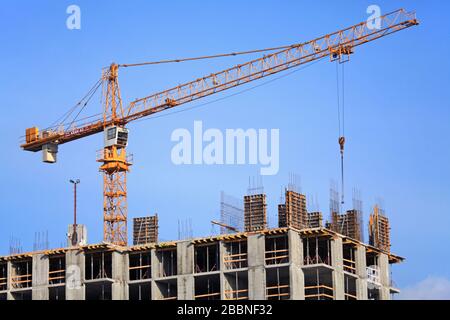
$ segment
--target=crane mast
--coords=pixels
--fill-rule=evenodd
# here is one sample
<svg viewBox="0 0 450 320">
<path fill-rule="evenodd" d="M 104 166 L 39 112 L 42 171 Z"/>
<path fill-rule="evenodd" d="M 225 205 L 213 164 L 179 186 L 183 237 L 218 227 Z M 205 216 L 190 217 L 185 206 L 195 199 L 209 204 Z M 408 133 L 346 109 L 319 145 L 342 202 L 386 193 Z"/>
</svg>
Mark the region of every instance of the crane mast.
<svg viewBox="0 0 450 320">
<path fill-rule="evenodd" d="M 295 44 L 277 52 L 262 57 L 172 88 L 131 102 L 125 109 L 122 104 L 118 79 L 119 68 L 130 66 L 113 64 L 103 71 L 102 78 L 104 89 L 104 108 L 102 117 L 76 126 L 72 125 L 66 128 L 52 128 L 39 132 L 38 127 L 26 128 L 26 140 L 21 146 L 24 150 L 33 152 L 42 151 L 44 162 L 55 163 L 59 145 L 86 137 L 104 131 L 104 148 L 97 153 L 97 161 L 101 163 L 100 170 L 103 174 L 104 185 L 103 194 L 104 242 L 123 246 L 127 245 L 127 174 L 132 163 L 132 155 L 127 155 L 128 131 L 125 126 L 132 121 L 158 113 L 268 76 L 324 58 L 329 57 L 330 61 L 347 62 L 355 47 L 419 24 L 414 13 L 400 9 L 375 19 L 379 19 L 380 28 L 374 29 L 369 27 L 367 21 L 352 26 L 301 44 Z"/>
</svg>

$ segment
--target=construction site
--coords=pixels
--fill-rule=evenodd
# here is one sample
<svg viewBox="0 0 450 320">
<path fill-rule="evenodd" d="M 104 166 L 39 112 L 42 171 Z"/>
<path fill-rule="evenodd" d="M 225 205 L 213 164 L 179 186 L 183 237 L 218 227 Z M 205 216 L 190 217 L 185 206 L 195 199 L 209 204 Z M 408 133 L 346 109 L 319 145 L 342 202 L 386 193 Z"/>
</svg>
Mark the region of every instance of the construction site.
<svg viewBox="0 0 450 320">
<path fill-rule="evenodd" d="M 308 209 L 307 198 L 291 180 L 284 189 L 281 200 L 277 205 L 277 227 L 269 227 L 267 196 L 261 187 L 250 188 L 241 199 L 221 194 L 220 219 L 211 221 L 212 225 L 221 227 L 218 234 L 202 237 L 187 237 L 172 241 L 159 241 L 159 218 L 157 214 L 133 219 L 131 229 L 128 223 L 127 176 L 134 159 L 127 151 L 129 123 L 241 85 L 323 59 L 328 59 L 338 67 L 347 63 L 357 47 L 419 24 L 414 13 L 401 9 L 379 17 L 380 28 L 371 29 L 366 21 L 304 43 L 251 51 L 265 53 L 262 57 L 149 96 L 131 101 L 127 107 L 122 101 L 118 79 L 119 70 L 149 64 L 169 63 L 174 61 L 147 62 L 135 64 L 112 64 L 103 70 L 101 78 L 77 106 L 84 106 L 100 87 L 104 103 L 102 115 L 94 120 L 78 119 L 79 113 L 75 107 L 58 125 L 41 130 L 36 127 L 27 128 L 21 148 L 26 151 L 42 152 L 42 162 L 55 164 L 60 145 L 100 133 L 104 134 L 104 147 L 96 155 L 103 178 L 103 243 L 89 244 L 87 227 L 77 221 L 77 180 L 70 180 L 74 188 L 74 220 L 68 224 L 67 244 L 55 249 L 35 247 L 33 252 L 12 251 L 10 255 L 0 257 L 0 300 L 390 300 L 400 291 L 392 280 L 391 266 L 402 262 L 404 258 L 391 252 L 391 230 L 388 215 L 379 203 L 372 207 L 368 223 L 364 223 L 362 201 L 355 190 L 351 207 L 344 210 L 344 133 L 339 132 L 341 192 L 335 186 L 330 188 L 329 212 Z M 250 53 L 248 51 L 213 56 L 188 58 L 184 60 L 207 59 Z M 132 230 L 132 244 L 129 243 L 128 229 Z M 365 243 L 365 230 L 369 239 Z"/>
</svg>

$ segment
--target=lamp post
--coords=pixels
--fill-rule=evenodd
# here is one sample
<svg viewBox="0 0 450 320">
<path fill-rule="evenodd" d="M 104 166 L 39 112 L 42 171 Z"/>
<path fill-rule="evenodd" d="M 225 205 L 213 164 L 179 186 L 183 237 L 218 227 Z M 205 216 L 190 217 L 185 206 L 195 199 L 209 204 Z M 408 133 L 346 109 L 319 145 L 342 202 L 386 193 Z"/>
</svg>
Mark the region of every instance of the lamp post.
<svg viewBox="0 0 450 320">
<path fill-rule="evenodd" d="M 81 183 L 79 179 L 73 180 L 71 178 L 70 183 L 72 183 L 74 187 L 74 213 L 73 232 L 71 238 L 72 245 L 75 246 L 76 246 L 78 242 L 77 227 L 77 184 Z"/>
</svg>

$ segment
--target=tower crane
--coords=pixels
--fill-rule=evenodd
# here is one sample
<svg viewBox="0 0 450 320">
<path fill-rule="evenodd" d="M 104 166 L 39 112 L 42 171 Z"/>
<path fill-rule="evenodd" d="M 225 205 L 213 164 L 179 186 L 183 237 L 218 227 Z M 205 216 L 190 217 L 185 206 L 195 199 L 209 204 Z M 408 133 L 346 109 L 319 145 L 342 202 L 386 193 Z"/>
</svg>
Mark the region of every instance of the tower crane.
<svg viewBox="0 0 450 320">
<path fill-rule="evenodd" d="M 347 62 L 356 47 L 418 24 L 415 13 L 400 9 L 391 13 L 378 17 L 380 28 L 374 28 L 366 21 L 304 43 L 293 44 L 275 52 L 192 81 L 133 101 L 125 106 L 121 97 L 118 78 L 119 69 L 131 66 L 113 63 L 103 71 L 101 79 L 103 86 L 103 113 L 99 117 L 81 124 L 58 128 L 52 128 L 41 131 L 36 127 L 26 129 L 26 142 L 20 145 L 23 150 L 35 152 L 42 151 L 44 162 L 55 163 L 59 145 L 103 132 L 104 136 L 104 147 L 97 155 L 97 161 L 101 163 L 100 170 L 103 174 L 104 185 L 103 190 L 104 241 L 110 243 L 123 246 L 127 246 L 127 173 L 132 163 L 131 157 L 127 154 L 128 134 L 127 124 L 141 118 L 148 117 L 160 112 L 179 107 L 187 103 L 278 73 L 328 57 L 330 61 Z"/>
</svg>

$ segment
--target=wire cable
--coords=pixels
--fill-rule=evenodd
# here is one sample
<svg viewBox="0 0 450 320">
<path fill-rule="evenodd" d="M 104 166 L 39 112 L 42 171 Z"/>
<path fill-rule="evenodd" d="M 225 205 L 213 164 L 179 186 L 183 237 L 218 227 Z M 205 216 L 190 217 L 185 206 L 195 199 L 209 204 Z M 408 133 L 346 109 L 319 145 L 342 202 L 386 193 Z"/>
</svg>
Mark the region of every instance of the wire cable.
<svg viewBox="0 0 450 320">
<path fill-rule="evenodd" d="M 151 65 L 169 63 L 174 63 L 190 61 L 198 60 L 211 59 L 225 57 L 243 55 L 263 52 L 270 51 L 279 50 L 296 47 L 298 45 L 291 45 L 287 46 L 284 46 L 253 50 L 238 52 L 226 53 L 213 55 L 194 57 L 182 58 L 178 59 L 174 59 L 155 61 L 146 62 L 130 64 L 119 64 L 118 66 L 123 68 L 130 67 L 142 66 L 147 65 Z"/>
<path fill-rule="evenodd" d="M 163 114 L 147 118 L 143 118 L 133 122 L 136 123 L 153 119 L 160 118 L 187 111 L 198 108 L 204 106 L 233 97 L 252 90 L 263 86 L 288 76 L 312 66 L 322 61 L 326 57 L 323 57 L 313 62 L 298 69 L 296 69 L 290 72 L 269 80 L 254 86 L 247 88 L 226 96 L 222 97 L 203 103 L 183 109 L 178 110 Z"/>
</svg>

